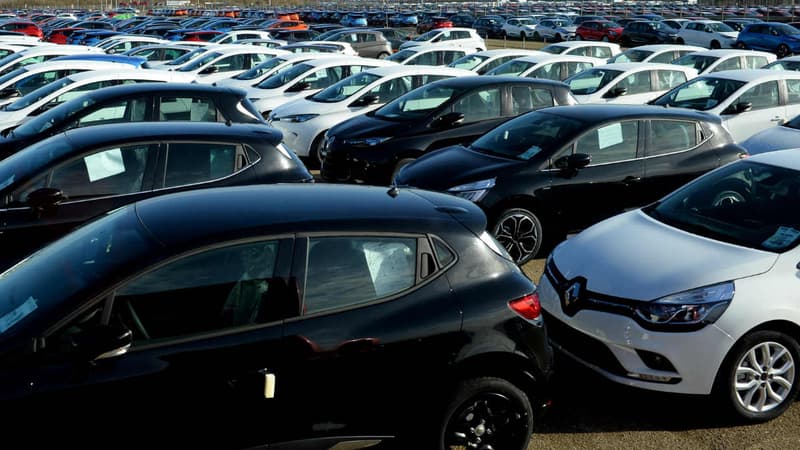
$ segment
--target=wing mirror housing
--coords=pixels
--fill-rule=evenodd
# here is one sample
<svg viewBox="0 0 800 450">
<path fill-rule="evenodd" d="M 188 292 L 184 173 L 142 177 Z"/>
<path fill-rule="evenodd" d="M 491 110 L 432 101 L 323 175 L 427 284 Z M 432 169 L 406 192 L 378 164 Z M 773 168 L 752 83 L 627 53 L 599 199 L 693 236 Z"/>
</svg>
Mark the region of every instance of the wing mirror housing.
<svg viewBox="0 0 800 450">
<path fill-rule="evenodd" d="M 309 88 L 310 84 L 307 82 L 299 82 L 287 89 L 286 92 L 300 92 L 305 90 Z"/>
<path fill-rule="evenodd" d="M 57 188 L 46 187 L 37 189 L 29 193 L 27 197 L 26 203 L 31 207 L 39 210 L 53 207 L 62 201 L 66 199 L 62 191 Z"/>
<path fill-rule="evenodd" d="M 560 158 L 555 161 L 556 168 L 567 171 L 575 171 L 583 168 L 587 166 L 591 163 L 591 155 L 580 153 L 574 153 L 576 154 L 567 155 Z"/>
<path fill-rule="evenodd" d="M 132 332 L 127 328 L 104 325 L 98 325 L 86 329 L 73 336 L 71 340 L 71 344 L 78 357 L 86 361 L 92 361 L 117 356 L 126 353 L 132 343 Z"/>
<path fill-rule="evenodd" d="M 621 96 L 623 96 L 627 94 L 627 88 L 623 87 L 617 87 L 608 91 L 604 96 L 606 98 L 615 98 Z"/>
<path fill-rule="evenodd" d="M 200 74 L 205 75 L 212 74 L 218 72 L 219 68 L 216 66 L 209 66 L 201 71 Z"/>
<path fill-rule="evenodd" d="M 379 97 L 375 95 L 366 95 L 354 101 L 351 105 L 356 107 L 361 106 L 365 106 L 377 104 L 379 101 Z"/>
<path fill-rule="evenodd" d="M 724 110 L 722 114 L 738 114 L 752 110 L 752 102 L 740 102 L 730 106 Z"/>
<path fill-rule="evenodd" d="M 437 128 L 442 128 L 454 126 L 459 125 L 464 122 L 465 116 L 463 113 L 457 112 L 451 112 L 438 117 L 431 123 L 431 126 Z"/>
</svg>

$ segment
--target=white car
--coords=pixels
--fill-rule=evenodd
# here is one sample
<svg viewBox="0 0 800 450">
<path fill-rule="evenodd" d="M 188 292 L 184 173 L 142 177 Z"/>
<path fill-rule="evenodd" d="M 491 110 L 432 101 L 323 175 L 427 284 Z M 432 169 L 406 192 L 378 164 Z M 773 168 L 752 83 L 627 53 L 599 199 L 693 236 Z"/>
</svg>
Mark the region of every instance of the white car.
<svg viewBox="0 0 800 450">
<path fill-rule="evenodd" d="M 0 74 L 5 74 L 25 65 L 32 64 L 41 63 L 57 57 L 85 53 L 103 53 L 101 48 L 73 45 L 49 45 L 47 46 L 32 47 L 25 50 L 14 53 L 0 59 Z"/>
<path fill-rule="evenodd" d="M 446 66 L 467 55 L 472 53 L 472 51 L 462 47 L 454 47 L 447 45 L 428 45 L 424 46 L 419 46 L 403 49 L 384 59 L 405 65 L 418 65 L 441 66 Z"/>
<path fill-rule="evenodd" d="M 758 132 L 781 123 L 800 114 L 800 72 L 761 69 L 759 70 L 735 70 L 703 75 L 674 88 L 650 103 L 663 106 L 690 108 L 721 116 L 726 127 L 737 142 L 741 142 Z"/>
<path fill-rule="evenodd" d="M 695 68 L 701 75 L 704 74 L 728 70 L 751 69 L 758 69 L 776 60 L 775 54 L 760 51 L 733 49 L 720 49 L 718 50 L 706 50 L 690 53 L 678 59 L 674 60 L 671 64 Z"/>
<path fill-rule="evenodd" d="M 573 24 L 569 19 L 548 18 L 539 21 L 533 34 L 533 39 L 539 40 L 559 42 L 564 41 L 569 41 L 574 39 L 577 26 Z"/>
<path fill-rule="evenodd" d="M 723 166 L 699 178 L 649 206 L 610 218 L 563 242 L 551 253 L 537 291 L 548 328 L 548 336 L 556 349 L 615 382 L 644 389 L 673 393 L 714 395 L 725 409 L 748 421 L 764 421 L 778 416 L 795 402 L 800 374 L 800 335 L 800 301 L 797 288 L 800 234 L 800 150 L 765 153 Z"/>
<path fill-rule="evenodd" d="M 570 55 L 556 55 L 545 53 L 540 53 L 536 55 L 518 58 L 508 62 L 486 73 L 486 75 L 513 76 L 548 79 L 558 81 L 562 81 L 587 69 L 606 64 L 604 59 Z"/>
<path fill-rule="evenodd" d="M 131 83 L 154 82 L 192 82 L 196 79 L 192 75 L 165 71 L 139 70 L 100 70 L 80 73 L 68 76 L 60 79 L 34 91 L 0 108 L 0 131 L 17 125 L 25 120 L 40 113 L 78 96 L 88 93 L 100 88 Z"/>
<path fill-rule="evenodd" d="M 277 48 L 283 46 L 288 45 L 288 41 L 275 39 L 243 39 L 236 42 L 236 44 L 241 45 L 251 45 L 262 46 L 272 48 Z"/>
<path fill-rule="evenodd" d="M 509 61 L 522 57 L 542 54 L 542 52 L 535 50 L 513 49 L 496 49 L 478 52 L 466 55 L 449 64 L 448 67 L 450 67 L 472 71 L 480 75 L 485 74 L 495 68 Z"/>
<path fill-rule="evenodd" d="M 235 87 L 245 89 L 251 88 L 256 86 L 273 74 L 283 69 L 293 67 L 301 63 L 312 60 L 331 57 L 337 58 L 342 56 L 340 54 L 332 53 L 287 53 L 275 57 L 253 68 L 234 77 L 221 80 L 214 84 L 218 86 Z"/>
<path fill-rule="evenodd" d="M 739 144 L 743 147 L 752 155 L 772 151 L 797 148 L 800 147 L 800 114 L 785 123 L 770 127 L 753 135 Z"/>
<path fill-rule="evenodd" d="M 145 45 L 134 48 L 123 53 L 126 56 L 136 56 L 146 58 L 149 64 L 170 62 L 195 49 L 195 47 L 169 43 L 171 44 Z"/>
<path fill-rule="evenodd" d="M 248 39 L 271 39 L 272 37 L 270 33 L 262 30 L 233 30 L 217 36 L 210 40 L 209 42 L 216 44 L 238 44 L 241 40 Z"/>
<path fill-rule="evenodd" d="M 398 48 L 401 50 L 421 45 L 438 44 L 445 44 L 455 47 L 461 47 L 469 50 L 469 53 L 487 50 L 485 42 L 483 38 L 479 36 L 476 30 L 471 28 L 463 28 L 454 27 L 450 28 L 442 28 L 429 31 L 417 37 L 410 41 L 405 42 Z"/>
<path fill-rule="evenodd" d="M 509 18 L 503 25 L 501 29 L 504 36 L 522 38 L 533 39 L 536 28 L 537 22 L 529 17 L 521 17 L 517 18 Z"/>
<path fill-rule="evenodd" d="M 800 55 L 785 57 L 761 67 L 765 69 L 776 70 L 781 70 L 800 71 Z"/>
<path fill-rule="evenodd" d="M 0 43 L 0 59 L 15 53 L 28 49 L 30 47 L 13 44 Z"/>
<path fill-rule="evenodd" d="M 285 144 L 301 157 L 309 157 L 309 163 L 315 166 L 319 164 L 319 153 L 321 149 L 325 132 L 333 126 L 351 118 L 374 110 L 405 93 L 438 80 L 460 76 L 474 76 L 472 71 L 443 67 L 393 65 L 366 70 L 351 76 L 311 96 L 295 100 L 275 108 L 267 119 L 269 123 L 283 132 Z"/>
<path fill-rule="evenodd" d="M 665 63 L 669 63 L 687 54 L 695 52 L 704 51 L 705 49 L 700 47 L 684 45 L 664 44 L 655 44 L 653 45 L 645 45 L 632 48 L 609 59 L 608 63 L 642 62 Z"/>
<path fill-rule="evenodd" d="M 585 70 L 564 81 L 569 86 L 572 93 L 580 103 L 609 103 L 644 104 L 671 89 L 697 76 L 697 71 L 691 68 L 668 64 L 650 63 L 619 63 L 604 65 Z"/>
<path fill-rule="evenodd" d="M 267 78 L 255 87 L 247 89 L 248 96 L 258 110 L 266 118 L 273 109 L 292 100 L 314 94 L 353 74 L 373 68 L 394 65 L 398 65 L 390 61 L 371 58 L 364 58 L 349 56 L 334 57 L 310 60 L 292 67 L 281 70 Z"/>
<path fill-rule="evenodd" d="M 551 44 L 541 49 L 542 52 L 554 54 L 571 55 L 584 56 L 607 59 L 621 53 L 621 49 L 619 44 L 599 41 L 572 41 L 568 42 L 563 42 L 555 44 Z"/>
<path fill-rule="evenodd" d="M 722 22 L 713 20 L 697 20 L 685 24 L 683 28 L 677 31 L 677 36 L 676 43 L 694 45 L 710 49 L 733 48 L 739 33 L 727 25 Z"/>
<path fill-rule="evenodd" d="M 332 47 L 337 49 L 336 52 L 343 55 L 358 56 L 357 52 L 349 43 L 334 41 L 306 41 L 302 42 L 293 43 L 277 48 L 289 51 L 294 53 L 309 52 L 316 53 L 315 47 Z"/>
<path fill-rule="evenodd" d="M 210 45 L 200 46 L 188 53 L 186 53 L 179 57 L 171 61 L 155 62 L 147 62 L 148 68 L 162 70 L 177 70 L 195 60 L 211 50 L 226 48 L 232 46 L 231 44 L 226 45 L 222 44 L 208 44 Z"/>
<path fill-rule="evenodd" d="M 104 42 L 102 41 L 95 46 L 100 48 L 109 54 L 120 54 L 132 49 L 142 46 L 158 44 L 168 45 L 174 42 L 146 36 L 124 36 L 118 37 L 114 36 Z"/>
<path fill-rule="evenodd" d="M 281 54 L 287 54 L 283 50 L 252 46 L 231 45 L 223 48 L 215 48 L 210 50 L 194 60 L 176 70 L 178 72 L 194 75 L 199 83 L 209 84 L 217 81 L 235 76 Z"/>
</svg>

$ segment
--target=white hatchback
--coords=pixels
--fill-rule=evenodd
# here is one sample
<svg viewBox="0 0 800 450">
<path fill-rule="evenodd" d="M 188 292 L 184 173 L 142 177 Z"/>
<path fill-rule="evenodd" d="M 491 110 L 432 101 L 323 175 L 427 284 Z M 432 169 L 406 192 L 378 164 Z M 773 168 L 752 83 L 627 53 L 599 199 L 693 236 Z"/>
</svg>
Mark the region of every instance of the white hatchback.
<svg viewBox="0 0 800 450">
<path fill-rule="evenodd" d="M 713 20 L 697 20 L 686 23 L 681 29 L 677 31 L 677 44 L 690 44 L 712 49 L 729 48 L 734 48 L 735 43 L 739 33 L 727 25 L 722 22 Z"/>
<path fill-rule="evenodd" d="M 775 418 L 790 406 L 797 394 L 800 374 L 800 278 L 798 272 L 800 257 L 800 150 L 765 153 L 720 167 L 643 209 L 627 212 L 593 226 L 556 247 L 548 258 L 538 291 L 550 340 L 558 350 L 614 381 L 639 388 L 683 394 L 716 395 L 726 408 L 745 420 L 760 421 Z"/>
<path fill-rule="evenodd" d="M 518 58 L 508 62 L 486 73 L 486 75 L 513 76 L 548 79 L 558 81 L 562 81 L 587 69 L 606 64 L 603 59 L 572 55 L 557 55 L 539 52 L 539 54 Z"/>
<path fill-rule="evenodd" d="M 776 60 L 775 55 L 770 53 L 750 50 L 730 49 L 707 50 L 695 52 L 685 55 L 678 59 L 674 60 L 671 64 L 693 68 L 697 70 L 700 75 L 704 74 L 723 71 L 745 69 L 758 69 Z"/>
<path fill-rule="evenodd" d="M 681 84 L 697 75 L 697 71 L 693 69 L 669 64 L 647 63 L 619 63 L 604 65 L 585 70 L 565 80 L 576 99 L 581 103 L 609 103 L 644 104 L 676 86 Z"/>
<path fill-rule="evenodd" d="M 400 50 L 422 45 L 441 44 L 468 49 L 470 54 L 474 51 L 484 51 L 488 49 L 483 38 L 479 36 L 476 30 L 471 28 L 462 28 L 453 27 L 447 28 L 434 29 L 400 45 Z"/>
<path fill-rule="evenodd" d="M 608 59 L 608 63 L 642 62 L 665 63 L 669 63 L 687 54 L 705 50 L 701 47 L 684 45 L 664 44 L 654 44 L 635 47 Z"/>
</svg>

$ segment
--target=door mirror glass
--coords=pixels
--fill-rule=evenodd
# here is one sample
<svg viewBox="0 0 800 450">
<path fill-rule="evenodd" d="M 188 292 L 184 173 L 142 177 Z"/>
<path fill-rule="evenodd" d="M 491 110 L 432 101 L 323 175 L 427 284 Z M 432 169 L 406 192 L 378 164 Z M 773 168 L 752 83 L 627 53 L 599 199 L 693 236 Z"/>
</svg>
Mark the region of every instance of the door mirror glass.
<svg viewBox="0 0 800 450">
<path fill-rule="evenodd" d="M 583 168 L 587 166 L 591 163 L 591 156 L 587 154 L 581 153 L 577 153 L 565 156 L 560 158 L 555 161 L 555 166 L 560 169 L 565 170 L 575 170 Z"/>
<path fill-rule="evenodd" d="M 451 112 L 438 117 L 431 123 L 432 127 L 440 128 L 458 125 L 464 122 L 465 116 L 462 112 Z"/>
<path fill-rule="evenodd" d="M 62 201 L 66 199 L 61 190 L 57 188 L 45 187 L 44 188 L 40 188 L 29 193 L 26 200 L 28 205 L 34 208 L 41 209 L 55 206 Z"/>
</svg>

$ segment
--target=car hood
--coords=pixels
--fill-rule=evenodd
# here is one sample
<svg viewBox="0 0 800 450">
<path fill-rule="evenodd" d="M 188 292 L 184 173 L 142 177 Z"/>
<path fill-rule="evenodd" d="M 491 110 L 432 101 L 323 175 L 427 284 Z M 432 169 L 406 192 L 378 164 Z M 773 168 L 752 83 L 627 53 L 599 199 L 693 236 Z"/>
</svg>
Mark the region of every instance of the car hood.
<svg viewBox="0 0 800 450">
<path fill-rule="evenodd" d="M 302 98 L 291 101 L 278 107 L 273 110 L 274 117 L 279 118 L 290 115 L 303 114 L 326 114 L 347 109 L 341 106 L 340 102 L 331 103 L 317 102 L 307 100 L 308 94 Z"/>
<path fill-rule="evenodd" d="M 778 258 L 777 254 L 733 245 L 698 236 L 666 225 L 651 218 L 639 209 L 613 217 L 587 229 L 557 247 L 551 255 L 560 273 L 568 280 L 578 277 L 585 277 L 587 290 L 597 293 L 634 300 L 653 300 L 671 294 L 718 283 L 761 274 L 770 269 Z"/>
<path fill-rule="evenodd" d="M 800 146 L 800 130 L 795 129 L 782 126 L 774 126 L 756 134 L 743 141 L 741 145 L 752 155 L 769 151 L 796 148 Z"/>
<path fill-rule="evenodd" d="M 461 146 L 453 146 L 427 154 L 403 168 L 396 178 L 398 184 L 412 186 L 430 190 L 445 191 L 450 188 L 464 184 L 496 177 L 500 172 L 507 173 L 509 167 L 525 165 L 523 161 L 512 160 L 476 152 Z"/>
<path fill-rule="evenodd" d="M 719 32 L 718 34 L 725 37 L 733 39 L 735 39 L 737 38 L 739 33 L 737 32 Z"/>
<path fill-rule="evenodd" d="M 400 137 L 413 128 L 419 121 L 393 121 L 377 118 L 370 115 L 365 115 L 351 119 L 340 124 L 331 129 L 328 134 L 331 136 L 336 136 L 337 139 L 359 137 Z"/>
</svg>

